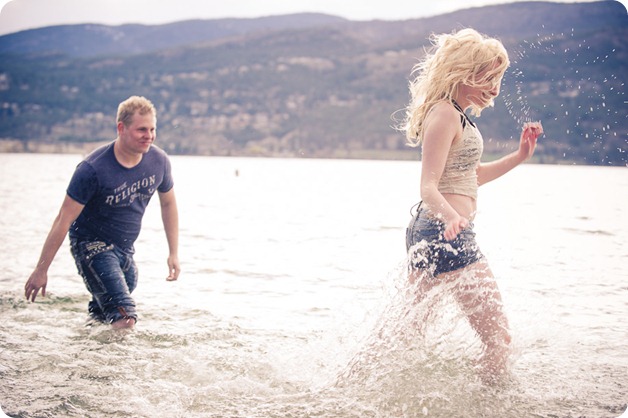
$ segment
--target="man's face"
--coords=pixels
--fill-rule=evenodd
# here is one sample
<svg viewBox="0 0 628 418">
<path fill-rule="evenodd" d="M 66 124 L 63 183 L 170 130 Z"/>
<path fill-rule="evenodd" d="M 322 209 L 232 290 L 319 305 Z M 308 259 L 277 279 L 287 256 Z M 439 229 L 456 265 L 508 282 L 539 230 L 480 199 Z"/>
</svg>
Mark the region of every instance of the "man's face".
<svg viewBox="0 0 628 418">
<path fill-rule="evenodd" d="M 147 113 L 143 115 L 136 112 L 133 116 L 131 124 L 129 126 L 125 126 L 122 122 L 118 123 L 118 134 L 120 138 L 121 144 L 127 152 L 144 154 L 148 151 L 151 145 L 156 140 L 156 119 L 152 113 Z"/>
</svg>

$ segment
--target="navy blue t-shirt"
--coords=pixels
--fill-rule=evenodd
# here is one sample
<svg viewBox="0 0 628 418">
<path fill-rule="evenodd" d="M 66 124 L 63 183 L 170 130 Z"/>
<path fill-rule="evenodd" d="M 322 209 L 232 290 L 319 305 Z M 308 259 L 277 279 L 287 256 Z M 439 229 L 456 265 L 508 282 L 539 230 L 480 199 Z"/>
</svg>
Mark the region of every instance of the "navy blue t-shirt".
<svg viewBox="0 0 628 418">
<path fill-rule="evenodd" d="M 173 186 L 170 163 L 167 154 L 159 148 L 153 145 L 143 157 L 140 163 L 132 168 L 126 168 L 117 161 L 114 154 L 114 141 L 97 149 L 87 156 L 77 167 L 67 189 L 67 193 L 71 198 L 86 206 L 70 228 L 69 234 L 72 239 L 85 240 L 101 240 L 110 244 L 114 244 L 128 251 L 133 251 L 133 245 L 140 232 L 142 218 L 149 201 L 156 190 L 163 193 L 169 191 Z"/>
</svg>

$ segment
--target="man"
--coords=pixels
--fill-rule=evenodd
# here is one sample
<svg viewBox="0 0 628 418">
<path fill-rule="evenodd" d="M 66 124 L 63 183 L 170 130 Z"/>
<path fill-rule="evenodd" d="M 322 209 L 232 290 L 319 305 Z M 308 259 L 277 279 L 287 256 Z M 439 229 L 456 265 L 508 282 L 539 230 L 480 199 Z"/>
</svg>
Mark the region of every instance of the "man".
<svg viewBox="0 0 628 418">
<path fill-rule="evenodd" d="M 152 103 L 144 97 L 133 96 L 119 104 L 117 116 L 117 137 L 114 141 L 95 150 L 78 165 L 68 187 L 66 196 L 45 242 L 37 266 L 25 284 L 25 297 L 34 302 L 40 289 L 45 297 L 48 269 L 69 230 L 71 250 L 78 269 L 92 297 L 88 310 L 92 318 L 111 324 L 114 329 L 133 328 L 138 319 L 131 293 L 137 285 L 137 269 L 133 259 L 134 242 L 139 234 L 143 215 L 152 195 L 157 190 L 160 202 L 162 218 L 169 249 L 167 281 L 177 280 L 180 270 L 178 255 L 178 214 L 169 159 L 164 151 L 153 145 L 156 137 L 156 110 Z"/>
</svg>

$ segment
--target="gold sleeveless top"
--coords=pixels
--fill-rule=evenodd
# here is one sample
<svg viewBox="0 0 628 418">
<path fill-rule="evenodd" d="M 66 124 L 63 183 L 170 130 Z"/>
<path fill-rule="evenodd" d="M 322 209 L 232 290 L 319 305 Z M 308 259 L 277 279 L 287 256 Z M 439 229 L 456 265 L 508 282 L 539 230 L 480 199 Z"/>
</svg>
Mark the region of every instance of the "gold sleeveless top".
<svg viewBox="0 0 628 418">
<path fill-rule="evenodd" d="M 448 155 L 443 173 L 437 188 L 442 193 L 458 194 L 467 196 L 477 199 L 478 183 L 476 169 L 479 163 L 483 150 L 483 140 L 481 134 L 475 125 L 467 116 L 458 105 L 454 101 L 454 105 L 461 114 L 461 122 L 463 126 L 463 130 L 462 137 L 457 141 L 453 143 Z"/>
</svg>

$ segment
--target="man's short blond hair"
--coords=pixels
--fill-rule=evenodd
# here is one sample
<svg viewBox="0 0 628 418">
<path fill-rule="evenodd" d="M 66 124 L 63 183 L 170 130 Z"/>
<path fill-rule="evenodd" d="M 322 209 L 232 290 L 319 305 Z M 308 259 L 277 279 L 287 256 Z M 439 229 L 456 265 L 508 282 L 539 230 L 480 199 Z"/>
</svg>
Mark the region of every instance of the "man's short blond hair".
<svg viewBox="0 0 628 418">
<path fill-rule="evenodd" d="M 132 123 L 132 119 L 136 112 L 142 115 L 150 113 L 156 118 L 156 109 L 152 102 L 146 98 L 141 96 L 132 96 L 119 104 L 117 115 L 117 123 L 122 122 L 127 128 Z"/>
</svg>

